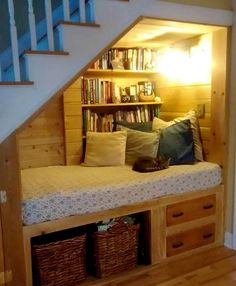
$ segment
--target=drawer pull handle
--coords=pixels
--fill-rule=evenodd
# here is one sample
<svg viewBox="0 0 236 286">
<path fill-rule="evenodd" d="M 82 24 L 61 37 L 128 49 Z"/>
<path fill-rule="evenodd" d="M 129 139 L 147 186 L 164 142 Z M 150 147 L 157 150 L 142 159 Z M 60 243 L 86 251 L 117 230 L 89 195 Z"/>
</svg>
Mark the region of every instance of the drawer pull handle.
<svg viewBox="0 0 236 286">
<path fill-rule="evenodd" d="M 209 238 L 213 236 L 213 233 L 207 233 L 209 234 L 204 234 L 203 237 L 205 239 Z"/>
<path fill-rule="evenodd" d="M 183 246 L 183 242 L 179 241 L 176 241 L 178 242 L 174 242 L 172 245 L 172 248 L 178 248 L 182 246 Z"/>
<path fill-rule="evenodd" d="M 203 210 L 204 208 L 205 210 L 213 208 L 215 206 L 212 204 L 207 204 L 203 206 Z"/>
<path fill-rule="evenodd" d="M 175 218 L 185 215 L 184 214 L 182 211 L 178 211 L 180 212 L 173 213 L 172 217 Z"/>
</svg>

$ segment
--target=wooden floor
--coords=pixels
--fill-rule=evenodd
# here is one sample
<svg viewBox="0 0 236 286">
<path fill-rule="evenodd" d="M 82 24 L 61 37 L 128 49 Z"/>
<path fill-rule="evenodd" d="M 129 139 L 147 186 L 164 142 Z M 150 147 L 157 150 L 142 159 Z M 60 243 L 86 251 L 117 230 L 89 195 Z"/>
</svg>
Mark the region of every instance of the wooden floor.
<svg viewBox="0 0 236 286">
<path fill-rule="evenodd" d="M 187 286 L 195 286 L 199 285 L 216 286 L 236 286 L 236 251 L 231 250 L 224 247 L 220 247 L 213 250 L 209 250 L 205 252 L 193 255 L 193 256 L 176 261 L 163 264 L 162 265 L 141 267 L 128 273 L 121 274 L 115 277 L 108 278 L 105 280 L 95 280 L 84 283 L 81 285 L 112 286 L 180 286 L 178 285 Z"/>
</svg>

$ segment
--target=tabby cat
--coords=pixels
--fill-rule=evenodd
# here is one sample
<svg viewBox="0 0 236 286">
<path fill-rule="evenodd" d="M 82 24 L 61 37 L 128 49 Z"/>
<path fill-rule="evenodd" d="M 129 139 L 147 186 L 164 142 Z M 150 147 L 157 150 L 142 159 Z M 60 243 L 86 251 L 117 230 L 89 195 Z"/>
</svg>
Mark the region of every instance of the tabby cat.
<svg viewBox="0 0 236 286">
<path fill-rule="evenodd" d="M 138 157 L 140 158 L 136 159 L 133 166 L 133 170 L 139 172 L 152 172 L 168 168 L 170 163 L 170 159 L 166 159 L 161 157 L 154 158 L 146 156 L 142 156 L 144 157 Z"/>
</svg>

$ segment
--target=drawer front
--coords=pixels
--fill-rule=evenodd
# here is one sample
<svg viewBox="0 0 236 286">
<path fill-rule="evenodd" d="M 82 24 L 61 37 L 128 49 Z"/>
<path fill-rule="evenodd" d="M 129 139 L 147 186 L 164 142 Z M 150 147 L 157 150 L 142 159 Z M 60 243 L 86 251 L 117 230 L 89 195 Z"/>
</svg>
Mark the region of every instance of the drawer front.
<svg viewBox="0 0 236 286">
<path fill-rule="evenodd" d="M 214 214 L 216 209 L 216 198 L 215 194 L 195 199 L 185 201 L 167 206 L 166 218 L 167 220 L 167 226 L 173 225 L 189 221 L 196 219 Z"/>
<path fill-rule="evenodd" d="M 212 243 L 215 241 L 215 223 L 207 225 L 194 229 L 167 237 L 166 241 L 167 245 L 167 256 L 169 257 L 189 250 L 202 246 Z"/>
</svg>

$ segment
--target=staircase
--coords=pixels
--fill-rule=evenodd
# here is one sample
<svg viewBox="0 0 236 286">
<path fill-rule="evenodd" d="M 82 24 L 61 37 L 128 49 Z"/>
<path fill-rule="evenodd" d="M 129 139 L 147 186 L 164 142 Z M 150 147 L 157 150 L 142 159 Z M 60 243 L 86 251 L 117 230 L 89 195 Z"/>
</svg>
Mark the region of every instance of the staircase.
<svg viewBox="0 0 236 286">
<path fill-rule="evenodd" d="M 14 17 L 14 9 L 13 0 L 8 0 L 12 43 L 14 74 L 15 80 L 6 82 L 4 81 L 0 82 L 0 120 L 1 124 L 0 133 L 0 143 L 25 122 L 29 118 L 53 96 L 57 94 L 61 94 L 65 88 L 91 64 L 95 60 L 107 49 L 111 46 L 134 25 L 138 22 L 141 16 L 159 18 L 171 18 L 178 13 L 178 9 L 173 12 L 173 4 L 156 0 L 76 0 L 79 4 L 79 22 L 72 21 L 72 18 L 69 5 L 72 0 L 63 0 L 61 5 L 63 9 L 63 18 L 58 22 L 56 27 L 53 27 L 52 22 L 53 15 L 51 5 L 51 0 L 45 0 L 47 26 L 48 50 L 37 50 L 36 27 L 34 23 L 34 13 L 32 0 L 28 0 L 28 5 L 31 40 L 31 49 L 19 55 Z M 180 14 L 185 14 L 185 19 L 178 17 L 182 20 L 194 22 L 193 14 L 189 13 L 186 5 L 186 13 L 183 5 Z M 202 22 L 207 21 L 202 13 Z M 201 11 L 198 11 L 198 19 Z"/>
</svg>

